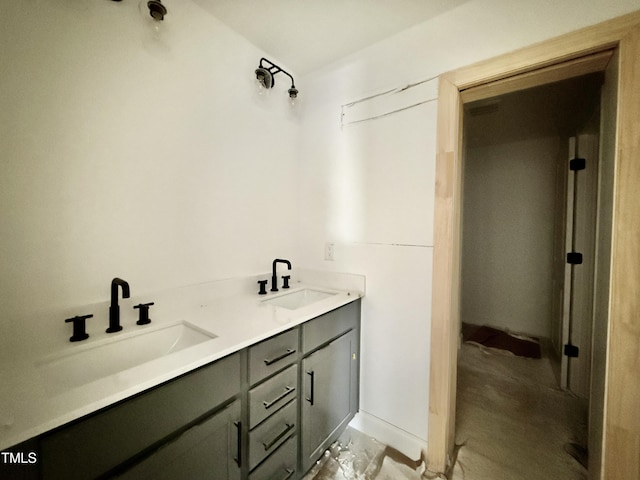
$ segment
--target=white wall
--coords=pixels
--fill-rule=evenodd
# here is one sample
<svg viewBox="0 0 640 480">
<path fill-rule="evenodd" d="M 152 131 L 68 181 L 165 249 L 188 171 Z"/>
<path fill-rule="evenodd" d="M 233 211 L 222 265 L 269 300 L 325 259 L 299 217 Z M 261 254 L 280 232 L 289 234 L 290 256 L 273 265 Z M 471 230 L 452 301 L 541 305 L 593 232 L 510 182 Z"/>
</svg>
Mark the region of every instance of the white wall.
<svg viewBox="0 0 640 480">
<path fill-rule="evenodd" d="M 565 159 L 567 138 L 546 137 L 477 147 L 467 149 L 465 158 L 463 223 L 461 318 L 463 322 L 479 325 L 488 325 L 514 332 L 549 338 L 551 334 L 552 283 L 554 250 L 554 216 L 563 214 L 563 205 L 556 205 L 556 178 L 558 162 Z"/>
<path fill-rule="evenodd" d="M 580 0 L 534 2 L 503 0 L 472 0 L 457 8 L 303 78 L 305 107 L 300 160 L 300 238 L 301 260 L 306 266 L 341 271 L 359 270 L 367 275 L 367 297 L 363 304 L 363 326 L 361 408 L 381 440 L 414 457 L 427 444 L 429 349 L 433 202 L 434 188 L 432 174 L 434 166 L 436 105 L 429 103 L 379 119 L 341 128 L 341 106 L 377 93 L 433 77 L 445 72 L 638 9 L 637 0 L 591 1 L 587 9 Z M 324 261 L 324 244 L 335 241 L 335 262 Z"/>
<path fill-rule="evenodd" d="M 423 448 L 427 435 L 434 150 L 436 106 L 432 103 L 353 128 L 340 129 L 340 105 L 449 70 L 637 9 L 637 0 L 592 0 L 586 9 L 582 0 L 550 1 L 474 0 L 298 81 L 304 106 L 302 131 L 280 100 L 279 92 L 264 100 L 252 96 L 251 73 L 262 53 L 189 1 L 169 3 L 168 36 L 159 44 L 142 27 L 137 2 L 62 0 L 57 2 L 0 0 L 0 65 L 0 156 L 0 318 L 3 358 L 16 355 L 53 335 L 69 335 L 56 310 L 106 300 L 110 278 L 120 275 L 131 283 L 132 294 L 266 270 L 274 256 L 289 256 L 297 265 L 366 273 L 368 296 L 364 303 L 362 363 L 362 410 Z M 336 242 L 334 263 L 323 261 L 324 241 Z"/>
<path fill-rule="evenodd" d="M 286 90 L 273 92 L 267 99 L 255 95 L 253 71 L 263 53 L 191 2 L 170 2 L 167 18 L 158 38 L 147 27 L 135 1 L 124 2 L 71 0 L 53 2 L 0 0 L 0 65 L 0 158 L 0 320 L 3 357 L 15 357 L 53 338 L 67 338 L 71 329 L 57 312 L 108 299 L 110 280 L 117 275 L 130 282 L 132 295 L 212 280 L 269 271 L 271 259 L 281 256 L 296 261 L 296 140 L 300 121 L 290 112 Z"/>
</svg>

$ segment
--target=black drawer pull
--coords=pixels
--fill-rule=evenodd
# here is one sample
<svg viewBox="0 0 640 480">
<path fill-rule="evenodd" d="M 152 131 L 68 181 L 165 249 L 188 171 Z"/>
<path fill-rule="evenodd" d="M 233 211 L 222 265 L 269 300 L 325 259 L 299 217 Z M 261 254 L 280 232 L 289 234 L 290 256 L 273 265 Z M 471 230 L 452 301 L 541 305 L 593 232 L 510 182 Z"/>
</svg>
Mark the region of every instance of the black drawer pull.
<svg viewBox="0 0 640 480">
<path fill-rule="evenodd" d="M 311 377 L 310 390 L 310 396 L 305 398 L 313 407 L 314 403 L 314 390 L 315 376 L 315 372 L 313 371 L 308 371 L 305 373 Z"/>
<path fill-rule="evenodd" d="M 272 448 L 281 439 L 294 428 L 295 428 L 295 424 L 291 423 L 291 424 L 286 423 L 285 425 L 285 429 L 276 436 L 273 440 L 268 443 L 263 442 L 263 444 L 265 451 L 266 451 Z"/>
<path fill-rule="evenodd" d="M 288 395 L 296 390 L 295 387 L 286 386 L 284 392 L 276 398 L 269 402 L 263 400 L 263 404 L 266 410 L 270 408 Z"/>
<path fill-rule="evenodd" d="M 238 421 L 237 422 L 233 422 L 237 430 L 237 447 L 236 445 L 237 451 L 237 456 L 233 458 L 235 459 L 234 460 L 239 467 L 241 466 L 241 450 L 242 446 L 241 437 L 241 423 L 242 422 Z"/>
<path fill-rule="evenodd" d="M 296 353 L 296 349 L 288 348 L 285 353 L 282 354 L 270 360 L 265 359 L 264 362 L 267 366 L 269 366 L 276 362 L 285 358 L 295 353 Z"/>
<path fill-rule="evenodd" d="M 295 472 L 295 470 L 293 469 L 286 468 L 285 471 L 287 475 L 285 477 L 284 476 L 282 480 L 287 480 L 292 477 Z"/>
</svg>

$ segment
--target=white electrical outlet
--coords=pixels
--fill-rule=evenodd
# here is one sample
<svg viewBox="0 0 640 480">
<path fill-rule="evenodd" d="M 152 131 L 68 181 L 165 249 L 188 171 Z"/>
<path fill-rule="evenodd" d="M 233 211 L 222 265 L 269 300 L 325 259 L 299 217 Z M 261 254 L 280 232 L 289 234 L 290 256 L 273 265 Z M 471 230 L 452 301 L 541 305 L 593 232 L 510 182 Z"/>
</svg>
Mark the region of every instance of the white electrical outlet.
<svg viewBox="0 0 640 480">
<path fill-rule="evenodd" d="M 333 261 L 334 259 L 334 244 L 332 243 L 325 243 L 325 260 L 328 261 Z"/>
</svg>

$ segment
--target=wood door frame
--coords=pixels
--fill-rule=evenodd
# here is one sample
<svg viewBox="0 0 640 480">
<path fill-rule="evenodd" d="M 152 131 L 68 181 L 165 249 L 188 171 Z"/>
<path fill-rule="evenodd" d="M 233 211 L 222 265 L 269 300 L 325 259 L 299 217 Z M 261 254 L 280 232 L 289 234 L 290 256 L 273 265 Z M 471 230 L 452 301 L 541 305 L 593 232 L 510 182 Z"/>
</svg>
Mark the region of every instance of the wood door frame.
<svg viewBox="0 0 640 480">
<path fill-rule="evenodd" d="M 640 368 L 640 297 L 637 293 L 640 283 L 640 222 L 638 218 L 640 199 L 636 193 L 640 185 L 640 10 L 633 13 L 567 34 L 496 58 L 443 74 L 439 79 L 435 192 L 434 240 L 428 449 L 426 453 L 428 470 L 443 473 L 450 463 L 454 445 L 458 339 L 459 335 L 462 173 L 462 129 L 463 91 L 490 84 L 498 88 L 487 88 L 486 98 L 544 83 L 536 74 L 607 50 L 617 50 L 619 58 L 618 111 L 614 185 L 609 325 L 605 394 L 602 479 L 640 478 L 640 416 L 640 384 L 636 376 Z M 517 77 L 525 81 L 506 81 Z M 483 97 L 481 92 L 472 98 Z"/>
</svg>

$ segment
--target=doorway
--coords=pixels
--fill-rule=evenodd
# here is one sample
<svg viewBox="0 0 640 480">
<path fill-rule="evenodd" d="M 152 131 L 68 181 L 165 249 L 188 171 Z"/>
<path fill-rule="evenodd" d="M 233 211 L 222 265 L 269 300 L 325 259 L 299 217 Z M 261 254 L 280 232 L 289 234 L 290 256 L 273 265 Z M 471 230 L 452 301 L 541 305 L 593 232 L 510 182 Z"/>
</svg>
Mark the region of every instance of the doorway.
<svg viewBox="0 0 640 480">
<path fill-rule="evenodd" d="M 640 346 L 640 332 L 629 321 L 640 308 L 640 299 L 636 294 L 640 279 L 640 267 L 627 259 L 640 257 L 640 224 L 635 221 L 640 204 L 637 189 L 640 184 L 640 150 L 639 133 L 640 103 L 637 98 L 640 80 L 640 12 L 636 12 L 477 64 L 442 75 L 439 83 L 434 246 L 429 419 L 429 447 L 427 451 L 427 466 L 433 472 L 445 472 L 454 449 L 456 390 L 455 386 L 460 312 L 460 224 L 462 169 L 461 146 L 462 105 L 469 101 L 468 92 L 486 86 L 499 91 L 489 95 L 484 89 L 480 99 L 520 89 L 530 75 L 540 80 L 542 74 L 557 81 L 554 69 L 604 51 L 614 49 L 615 55 L 606 71 L 614 88 L 603 87 L 617 111 L 607 116 L 614 134 L 609 141 L 601 140 L 611 158 L 607 174 L 610 180 L 606 186 L 599 185 L 600 190 L 609 189 L 614 200 L 612 212 L 598 212 L 604 220 L 598 231 L 597 242 L 610 248 L 611 256 L 597 261 L 596 290 L 594 297 L 603 301 L 596 309 L 595 322 L 603 322 L 606 335 L 598 336 L 601 345 L 594 344 L 594 352 L 606 345 L 606 361 L 594 366 L 598 371 L 592 378 L 605 393 L 600 404 L 602 421 L 599 432 L 592 435 L 602 447 L 601 465 L 589 471 L 592 478 L 625 479 L 640 476 L 640 461 L 637 456 L 640 433 L 636 412 L 640 409 L 640 384 L 633 379 L 637 374 L 637 350 Z M 604 70 L 600 68 L 581 74 Z"/>
<path fill-rule="evenodd" d="M 595 245 L 595 224 L 597 204 L 598 138 L 600 123 L 600 88 L 605 77 L 601 71 L 592 74 L 469 103 L 464 106 L 461 281 L 461 324 L 492 327 L 503 331 L 537 338 L 549 353 L 558 386 L 585 398 L 589 396 L 591 328 L 590 323 Z M 580 353 L 573 354 L 571 369 L 567 368 L 567 359 L 562 360 L 565 344 L 580 348 Z M 567 248 L 580 251 L 580 264 L 566 264 Z M 585 160 L 583 169 L 571 171 L 570 160 L 579 156 Z"/>
<path fill-rule="evenodd" d="M 515 465 L 525 475 L 571 478 L 582 478 L 580 463 L 586 468 L 588 401 L 590 394 L 591 329 L 598 165 L 598 138 L 600 127 L 600 91 L 605 75 L 603 71 L 464 104 L 463 118 L 462 227 L 460 316 L 463 341 L 458 356 L 456 444 L 461 445 L 457 458 L 468 476 L 508 477 Z M 580 250 L 580 262 L 567 263 L 567 252 Z M 568 366 L 568 345 L 579 351 Z M 611 198 L 600 199 L 609 203 L 602 208 L 610 208 Z"/>
</svg>

